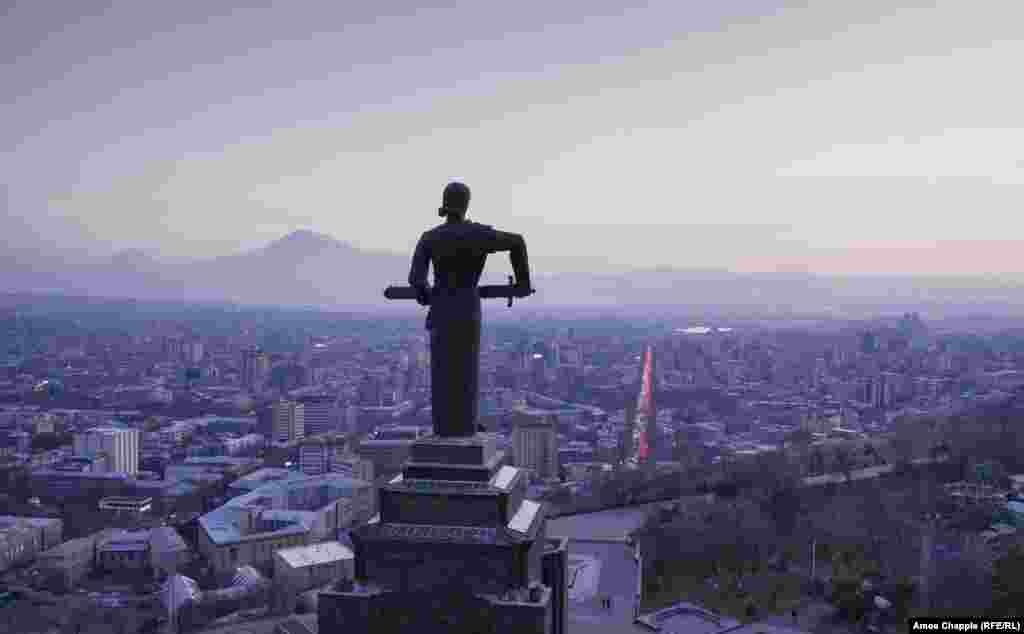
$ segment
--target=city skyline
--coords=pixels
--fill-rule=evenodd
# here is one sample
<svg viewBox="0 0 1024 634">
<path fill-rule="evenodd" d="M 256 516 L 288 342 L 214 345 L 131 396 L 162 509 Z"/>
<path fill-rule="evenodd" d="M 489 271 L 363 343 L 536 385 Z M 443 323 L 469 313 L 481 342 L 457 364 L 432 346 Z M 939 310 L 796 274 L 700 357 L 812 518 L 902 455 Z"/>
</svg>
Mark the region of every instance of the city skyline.
<svg viewBox="0 0 1024 634">
<path fill-rule="evenodd" d="M 101 11 L 86 3 L 52 12 L 44 3 L 17 3 L 7 10 L 0 52 L 13 101 L 2 109 L 0 166 L 7 177 L 3 220 L 13 247 L 99 255 L 136 248 L 166 256 L 204 258 L 254 249 L 297 229 L 313 229 L 366 249 L 405 253 L 432 222 L 444 182 L 463 177 L 474 190 L 471 218 L 528 235 L 532 256 L 602 258 L 619 270 L 656 266 L 826 273 L 1006 273 L 1016 268 L 1013 216 L 1021 181 L 1015 146 L 1022 95 L 1008 78 L 1022 46 L 1012 29 L 1022 15 L 1018 4 L 992 3 L 986 10 L 947 1 L 928 9 L 899 8 L 880 2 L 805 7 L 765 2 L 598 4 L 521 5 L 450 3 L 416 10 L 398 1 L 379 9 L 318 5 L 218 10 L 123 2 Z"/>
</svg>

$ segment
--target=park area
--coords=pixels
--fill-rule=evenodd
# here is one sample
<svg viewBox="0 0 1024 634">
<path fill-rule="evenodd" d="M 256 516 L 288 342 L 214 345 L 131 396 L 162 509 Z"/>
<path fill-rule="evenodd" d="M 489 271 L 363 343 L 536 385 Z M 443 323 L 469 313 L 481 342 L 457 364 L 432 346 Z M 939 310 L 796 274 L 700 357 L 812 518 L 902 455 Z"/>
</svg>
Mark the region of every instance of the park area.
<svg viewBox="0 0 1024 634">
<path fill-rule="evenodd" d="M 802 604 L 802 590 L 806 580 L 793 573 L 770 571 L 742 577 L 727 573 L 705 579 L 699 578 L 687 572 L 684 566 L 677 570 L 666 569 L 663 575 L 649 584 L 640 610 L 645 613 L 671 606 L 683 600 L 700 605 L 705 608 L 743 622 L 750 622 L 758 620 L 768 614 L 780 614 L 787 613 Z"/>
</svg>

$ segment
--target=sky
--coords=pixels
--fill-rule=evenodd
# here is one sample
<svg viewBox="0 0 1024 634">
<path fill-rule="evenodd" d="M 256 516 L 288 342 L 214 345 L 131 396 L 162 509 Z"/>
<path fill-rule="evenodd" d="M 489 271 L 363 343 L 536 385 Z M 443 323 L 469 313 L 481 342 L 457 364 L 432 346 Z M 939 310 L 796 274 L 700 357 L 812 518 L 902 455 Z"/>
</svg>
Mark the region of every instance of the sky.
<svg viewBox="0 0 1024 634">
<path fill-rule="evenodd" d="M 8 247 L 101 254 L 132 248 L 168 257 L 209 257 L 258 247 L 296 229 L 313 229 L 367 249 L 409 252 L 422 231 L 436 223 L 441 189 L 451 179 L 463 179 L 473 190 L 470 218 L 525 235 L 532 257 L 605 263 L 611 267 L 721 268 L 742 271 L 969 273 L 1021 272 L 1024 102 L 1018 67 L 1024 48 L 1019 32 L 1024 5 L 1016 0 L 924 2 L 820 0 L 798 4 L 751 0 L 439 2 L 206 2 L 6 0 L 0 7 L 0 79 L 9 98 L 0 101 L 0 209 Z"/>
</svg>

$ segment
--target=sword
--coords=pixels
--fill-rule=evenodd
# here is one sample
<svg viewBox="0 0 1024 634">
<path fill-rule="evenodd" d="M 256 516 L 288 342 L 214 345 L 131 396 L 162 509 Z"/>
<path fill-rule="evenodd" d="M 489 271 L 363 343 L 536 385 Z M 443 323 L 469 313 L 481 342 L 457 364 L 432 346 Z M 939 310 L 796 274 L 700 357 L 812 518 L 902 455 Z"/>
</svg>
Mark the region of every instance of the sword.
<svg viewBox="0 0 1024 634">
<path fill-rule="evenodd" d="M 481 298 L 507 298 L 508 302 L 506 306 L 511 307 L 514 299 L 518 297 L 517 293 L 518 287 L 514 284 L 514 280 L 513 276 L 509 276 L 507 285 L 486 285 L 477 287 Z M 388 286 L 384 291 L 385 298 L 392 300 L 415 300 L 417 297 L 417 292 L 415 288 L 410 286 Z M 433 288 L 428 290 L 432 292 Z"/>
</svg>

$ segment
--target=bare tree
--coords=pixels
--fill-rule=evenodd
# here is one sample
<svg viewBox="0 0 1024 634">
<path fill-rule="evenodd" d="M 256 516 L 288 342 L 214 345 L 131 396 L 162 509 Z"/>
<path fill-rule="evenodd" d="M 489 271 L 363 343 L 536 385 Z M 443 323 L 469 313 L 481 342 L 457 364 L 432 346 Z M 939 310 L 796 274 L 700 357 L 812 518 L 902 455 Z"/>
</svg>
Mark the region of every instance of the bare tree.
<svg viewBox="0 0 1024 634">
<path fill-rule="evenodd" d="M 987 613 L 991 610 L 993 601 L 992 584 L 992 576 L 982 561 L 965 556 L 949 559 L 944 559 L 936 562 L 931 588 L 931 610 L 935 616 L 954 617 L 969 617 Z"/>
<path fill-rule="evenodd" d="M 852 482 L 852 472 L 854 464 L 853 459 L 848 448 L 840 446 L 835 448 L 834 453 L 835 466 L 838 471 L 843 474 L 847 483 Z"/>
</svg>

